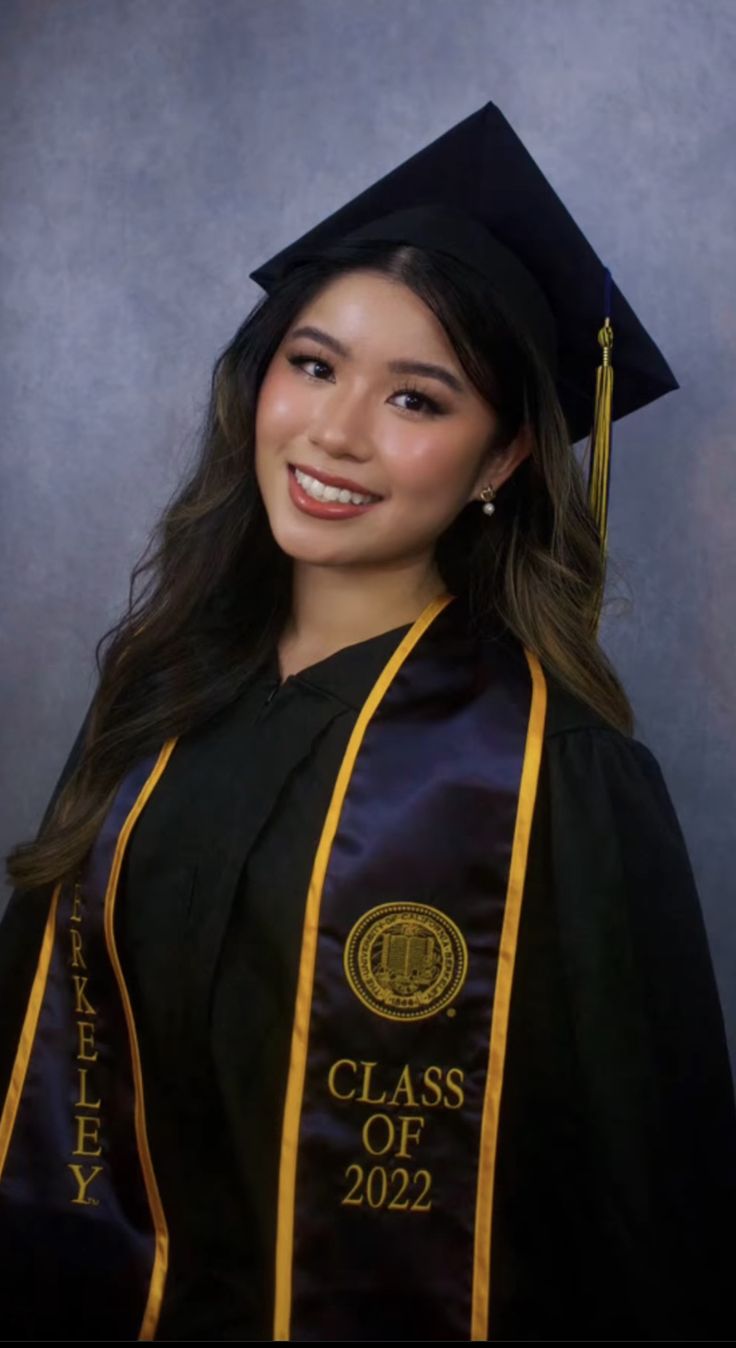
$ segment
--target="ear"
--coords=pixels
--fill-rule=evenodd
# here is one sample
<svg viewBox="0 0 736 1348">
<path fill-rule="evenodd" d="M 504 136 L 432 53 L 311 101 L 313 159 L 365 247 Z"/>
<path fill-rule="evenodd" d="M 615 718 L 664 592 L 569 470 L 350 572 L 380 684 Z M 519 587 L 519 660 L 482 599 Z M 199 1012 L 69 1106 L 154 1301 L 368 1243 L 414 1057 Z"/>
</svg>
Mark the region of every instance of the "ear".
<svg viewBox="0 0 736 1348">
<path fill-rule="evenodd" d="M 521 462 L 532 453 L 533 435 L 530 423 L 524 422 L 515 438 L 501 451 L 490 450 L 484 458 L 468 501 L 480 499 L 480 493 L 484 487 L 491 485 L 497 490 L 505 483 Z"/>
</svg>

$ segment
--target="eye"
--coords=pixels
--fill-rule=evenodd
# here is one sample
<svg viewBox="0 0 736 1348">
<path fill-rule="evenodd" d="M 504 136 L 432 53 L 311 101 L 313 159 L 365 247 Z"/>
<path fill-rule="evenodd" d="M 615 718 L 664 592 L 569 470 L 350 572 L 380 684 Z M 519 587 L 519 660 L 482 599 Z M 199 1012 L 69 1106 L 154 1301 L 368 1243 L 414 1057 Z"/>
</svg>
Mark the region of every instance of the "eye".
<svg viewBox="0 0 736 1348">
<path fill-rule="evenodd" d="M 310 357 L 306 355 L 293 355 L 288 358 L 290 364 L 303 369 L 305 365 L 310 364 L 319 365 L 329 369 L 331 368 L 327 362 L 315 357 Z M 304 372 L 310 378 L 317 378 L 317 376 L 309 374 L 305 369 Z"/>
<path fill-rule="evenodd" d="M 414 399 L 417 399 L 426 407 L 428 414 L 434 416 L 443 414 L 443 409 L 432 399 L 417 388 L 410 386 L 405 386 L 401 389 L 397 390 L 395 396 L 407 396 Z M 415 411 L 420 409 L 405 408 L 408 411 Z"/>
<path fill-rule="evenodd" d="M 444 414 L 444 409 L 436 402 L 418 388 L 406 385 L 394 392 L 393 397 L 407 396 L 421 402 L 426 410 L 426 415 L 435 416 Z M 333 370 L 331 364 L 319 357 L 311 357 L 305 354 L 293 354 L 287 358 L 291 365 L 302 370 L 306 377 L 324 382 L 320 376 L 309 373 L 304 367 L 309 364 L 322 367 L 329 371 Z M 413 415 L 422 415 L 422 409 L 407 407 L 399 410 L 406 411 Z"/>
</svg>

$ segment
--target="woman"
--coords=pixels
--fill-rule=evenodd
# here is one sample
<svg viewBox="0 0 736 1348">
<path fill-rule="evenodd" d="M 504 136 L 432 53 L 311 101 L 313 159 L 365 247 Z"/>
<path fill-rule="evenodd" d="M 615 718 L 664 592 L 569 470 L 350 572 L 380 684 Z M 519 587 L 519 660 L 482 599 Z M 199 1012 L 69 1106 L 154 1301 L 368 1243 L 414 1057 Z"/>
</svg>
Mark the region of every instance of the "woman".
<svg viewBox="0 0 736 1348">
<path fill-rule="evenodd" d="M 594 636 L 604 560 L 551 370 L 495 289 L 470 267 L 427 245 L 344 237 L 287 272 L 218 358 L 199 462 L 163 518 L 148 597 L 120 623 L 103 662 L 99 687 L 35 843 L 13 849 L 8 869 L 17 888 L 2 926 L 2 1086 L 0 1213 L 11 1332 L 21 1337 L 314 1339 L 727 1337 L 732 1330 L 736 1121 L 723 1022 L 700 907 L 682 834 L 656 760 L 636 739 L 627 695 Z M 425 367 L 408 379 L 395 361 Z"/>
</svg>

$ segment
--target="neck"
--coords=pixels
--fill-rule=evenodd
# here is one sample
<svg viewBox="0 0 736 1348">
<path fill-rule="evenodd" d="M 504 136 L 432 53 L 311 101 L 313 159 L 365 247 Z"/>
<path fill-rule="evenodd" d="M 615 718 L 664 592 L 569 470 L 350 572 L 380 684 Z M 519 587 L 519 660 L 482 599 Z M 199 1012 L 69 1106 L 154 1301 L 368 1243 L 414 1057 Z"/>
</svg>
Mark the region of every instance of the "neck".
<svg viewBox="0 0 736 1348">
<path fill-rule="evenodd" d="M 332 651 L 415 621 L 430 601 L 447 590 L 433 563 L 377 572 L 376 568 L 342 567 L 294 562 L 292 583 L 292 612 L 284 632 L 284 641 L 310 649 Z"/>
</svg>

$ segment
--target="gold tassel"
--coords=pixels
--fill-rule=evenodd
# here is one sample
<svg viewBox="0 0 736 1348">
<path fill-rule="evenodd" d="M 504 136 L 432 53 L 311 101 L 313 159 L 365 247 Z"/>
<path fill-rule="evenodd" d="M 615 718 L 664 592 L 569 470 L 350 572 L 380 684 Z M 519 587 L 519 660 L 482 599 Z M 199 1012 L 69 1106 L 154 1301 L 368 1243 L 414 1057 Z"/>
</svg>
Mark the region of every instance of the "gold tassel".
<svg viewBox="0 0 736 1348">
<path fill-rule="evenodd" d="M 589 445 L 589 453 L 592 444 L 592 456 L 589 460 L 588 494 L 589 504 L 599 530 L 601 550 L 604 565 L 602 580 L 594 598 L 593 629 L 597 635 L 603 598 L 605 578 L 605 563 L 607 547 L 607 523 L 611 441 L 611 420 L 613 385 L 613 369 L 611 361 L 613 338 L 613 329 L 608 315 L 598 334 L 598 341 L 602 349 L 602 361 L 596 372 L 596 385 L 593 424 Z"/>
</svg>

